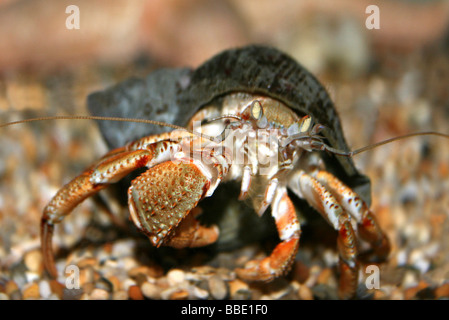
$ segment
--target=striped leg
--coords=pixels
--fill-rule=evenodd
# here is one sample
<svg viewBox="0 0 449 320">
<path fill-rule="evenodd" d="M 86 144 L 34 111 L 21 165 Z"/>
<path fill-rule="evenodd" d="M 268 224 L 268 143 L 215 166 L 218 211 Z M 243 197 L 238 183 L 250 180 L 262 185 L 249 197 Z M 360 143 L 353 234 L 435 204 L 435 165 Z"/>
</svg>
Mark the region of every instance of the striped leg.
<svg viewBox="0 0 449 320">
<path fill-rule="evenodd" d="M 276 192 L 272 205 L 272 215 L 275 221 L 281 242 L 276 246 L 271 255 L 261 260 L 255 260 L 248 262 L 244 268 L 236 269 L 236 273 L 240 278 L 248 280 L 258 280 L 269 281 L 287 271 L 293 262 L 299 245 L 300 232 L 300 226 L 296 216 L 295 208 L 288 195 L 285 187 L 279 187 Z"/>
<path fill-rule="evenodd" d="M 347 299 L 352 298 L 355 294 L 358 281 L 358 274 L 357 251 L 356 236 L 351 224 L 351 218 L 338 202 L 336 198 L 316 179 L 302 171 L 294 176 L 289 185 L 292 191 L 302 198 L 306 199 L 338 232 L 339 270 L 340 268 L 339 296 L 343 299 Z"/>
<path fill-rule="evenodd" d="M 133 150 L 127 151 L 122 148 L 112 151 L 100 160 L 99 164 L 91 167 L 60 189 L 44 209 L 43 215 L 41 219 L 41 243 L 44 260 L 44 264 L 51 276 L 56 277 L 57 273 L 55 265 L 52 244 L 52 238 L 54 229 L 54 225 L 60 222 L 79 204 L 87 198 L 105 188 L 111 183 L 117 182 L 128 174 L 137 169 L 146 166 L 151 162 L 165 161 L 167 157 L 167 149 L 178 146 L 173 142 L 162 141 L 153 144 L 144 150 Z"/>
<path fill-rule="evenodd" d="M 317 171 L 312 175 L 332 193 L 349 214 L 357 220 L 357 227 L 360 238 L 368 242 L 372 247 L 374 255 L 375 261 L 380 262 L 385 261 L 390 251 L 390 244 L 388 239 L 380 227 L 375 217 L 358 195 L 333 175 L 324 171 Z"/>
</svg>

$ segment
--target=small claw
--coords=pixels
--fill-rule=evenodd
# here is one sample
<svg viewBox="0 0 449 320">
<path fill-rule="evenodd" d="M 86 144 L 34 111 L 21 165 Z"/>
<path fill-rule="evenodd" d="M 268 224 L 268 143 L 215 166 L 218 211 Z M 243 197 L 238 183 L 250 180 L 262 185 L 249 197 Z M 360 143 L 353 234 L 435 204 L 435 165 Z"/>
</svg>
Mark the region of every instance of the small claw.
<svg viewBox="0 0 449 320">
<path fill-rule="evenodd" d="M 293 238 L 287 241 L 284 241 L 278 244 L 270 256 L 260 260 L 253 260 L 246 263 L 245 268 L 239 268 L 235 270 L 238 276 L 243 279 L 253 281 L 271 281 L 289 270 L 294 260 L 299 243 L 299 238 Z"/>
<path fill-rule="evenodd" d="M 339 262 L 340 277 L 339 284 L 338 294 L 341 299 L 346 300 L 351 299 L 355 297 L 358 280 L 358 276 L 357 272 L 358 268 L 357 266 L 353 267 L 349 266 L 346 262 L 340 259 Z"/>
<path fill-rule="evenodd" d="M 219 234 L 219 228 L 215 225 L 208 227 L 200 225 L 198 220 L 195 219 L 196 213 L 191 212 L 176 228 L 174 232 L 174 236 L 167 241 L 162 245 L 169 246 L 180 249 L 190 247 L 188 248 L 200 247 L 204 246 L 209 245 L 217 241 Z M 197 211 L 195 207 L 192 211 Z"/>
</svg>

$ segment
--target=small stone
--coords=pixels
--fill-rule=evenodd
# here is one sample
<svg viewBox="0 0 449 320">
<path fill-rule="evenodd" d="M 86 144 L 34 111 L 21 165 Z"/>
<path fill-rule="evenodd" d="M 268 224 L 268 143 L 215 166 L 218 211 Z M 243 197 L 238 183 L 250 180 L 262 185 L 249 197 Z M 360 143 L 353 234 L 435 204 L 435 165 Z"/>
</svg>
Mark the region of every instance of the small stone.
<svg viewBox="0 0 449 320">
<path fill-rule="evenodd" d="M 81 269 L 79 273 L 79 281 L 81 286 L 82 286 L 87 283 L 91 283 L 94 282 L 95 277 L 94 274 L 94 269 L 91 267 L 86 267 L 82 269 Z"/>
<path fill-rule="evenodd" d="M 27 285 L 23 291 L 23 298 L 24 300 L 29 299 L 36 299 L 40 298 L 39 285 L 36 283 L 32 283 L 29 285 Z"/>
<path fill-rule="evenodd" d="M 170 286 L 176 286 L 182 283 L 185 279 L 185 272 L 179 269 L 171 269 L 167 274 L 167 280 Z"/>
<path fill-rule="evenodd" d="M 111 243 L 105 243 L 107 244 L 103 245 L 103 249 L 107 254 L 111 254 L 113 247 Z"/>
<path fill-rule="evenodd" d="M 10 300 L 22 300 L 22 294 L 20 290 L 17 290 L 13 291 L 10 295 L 9 294 Z"/>
<path fill-rule="evenodd" d="M 0 301 L 3 300 L 9 300 L 9 299 L 8 295 L 2 292 L 0 292 Z"/>
<path fill-rule="evenodd" d="M 427 285 L 425 282 L 421 281 L 416 286 L 408 288 L 403 292 L 404 298 L 404 299 L 408 300 L 415 299 L 418 292 L 427 287 Z"/>
<path fill-rule="evenodd" d="M 182 289 L 173 292 L 170 297 L 170 300 L 184 300 L 188 298 L 189 296 L 189 292 L 186 290 Z"/>
<path fill-rule="evenodd" d="M 332 275 L 332 271 L 330 268 L 327 268 L 323 269 L 317 278 L 317 283 L 322 284 L 328 284 L 330 279 Z"/>
<path fill-rule="evenodd" d="M 157 277 L 161 275 L 157 268 L 153 268 L 146 266 L 138 266 L 133 268 L 128 271 L 128 275 L 133 278 L 137 277 L 140 274 L 144 274 L 142 275 L 153 277 Z"/>
<path fill-rule="evenodd" d="M 88 257 L 90 258 L 85 258 L 81 260 L 77 263 L 77 266 L 81 269 L 88 267 L 94 267 L 98 266 L 98 262 L 96 258 L 92 257 Z"/>
<path fill-rule="evenodd" d="M 24 263 L 28 270 L 38 274 L 41 274 L 43 270 L 43 259 L 41 251 L 36 249 L 31 251 L 27 252 L 24 257 Z"/>
<path fill-rule="evenodd" d="M 109 293 L 105 290 L 97 288 L 93 289 L 90 295 L 90 299 L 95 300 L 108 300 L 109 298 Z"/>
<path fill-rule="evenodd" d="M 299 296 L 301 300 L 312 300 L 314 299 L 313 294 L 309 287 L 305 286 L 306 285 L 301 285 L 298 290 L 298 296 Z"/>
<path fill-rule="evenodd" d="M 42 280 L 44 281 L 40 281 L 39 285 L 39 289 L 40 295 L 42 298 L 47 299 L 49 298 L 52 292 L 51 289 L 50 285 L 48 281 Z"/>
<path fill-rule="evenodd" d="M 121 284 L 119 279 L 115 276 L 110 276 L 109 275 L 108 280 L 112 285 L 113 289 L 112 289 L 113 291 L 117 291 L 121 289 Z"/>
<path fill-rule="evenodd" d="M 131 285 L 128 290 L 128 294 L 130 298 L 130 299 L 135 300 L 144 300 L 144 296 L 143 296 L 141 291 L 139 287 L 136 285 Z"/>
<path fill-rule="evenodd" d="M 218 299 L 216 300 L 221 300 L 225 299 L 228 293 L 228 289 L 226 283 L 218 276 L 214 276 L 216 275 L 210 277 L 208 282 L 210 291 L 213 298 Z"/>
<path fill-rule="evenodd" d="M 141 289 L 142 292 L 145 297 L 149 299 L 159 299 L 161 298 L 160 293 L 161 289 L 156 285 L 152 283 L 148 282 L 146 282 L 142 284 Z"/>
<path fill-rule="evenodd" d="M 34 272 L 28 271 L 27 270 L 24 274 L 26 279 L 26 283 L 37 282 L 39 281 L 40 277 L 40 275 Z"/>
<path fill-rule="evenodd" d="M 338 298 L 337 290 L 334 289 L 327 285 L 323 284 L 319 284 L 311 288 L 314 297 L 315 297 L 320 300 L 337 300 Z"/>
<path fill-rule="evenodd" d="M 12 280 L 11 280 L 7 282 L 5 286 L 5 290 L 6 294 L 10 296 L 12 292 L 19 290 L 19 289 L 16 283 Z"/>
<path fill-rule="evenodd" d="M 121 261 L 123 265 L 123 269 L 129 272 L 129 270 L 133 269 L 134 268 L 138 265 L 135 259 L 130 257 L 123 257 Z"/>
<path fill-rule="evenodd" d="M 309 278 L 310 274 L 309 267 L 305 264 L 300 261 L 296 261 L 293 267 L 292 273 L 295 280 L 296 280 L 301 284 L 305 283 L 305 281 Z"/>
<path fill-rule="evenodd" d="M 156 265 L 147 265 L 143 266 L 136 266 L 132 268 L 128 271 L 128 275 L 131 277 L 135 277 L 139 274 L 142 274 L 153 278 L 157 278 L 163 276 L 164 272 L 164 271 L 160 266 Z"/>
<path fill-rule="evenodd" d="M 129 279 L 125 279 L 121 284 L 121 288 L 126 291 L 130 290 L 129 289 L 129 287 L 136 285 L 136 283 L 133 279 L 127 278 Z"/>
<path fill-rule="evenodd" d="M 209 292 L 206 290 L 199 288 L 195 286 L 193 286 L 190 291 L 193 297 L 199 299 L 204 300 L 208 298 L 209 296 Z"/>
<path fill-rule="evenodd" d="M 62 299 L 55 294 L 53 292 L 48 298 L 47 300 L 60 300 Z"/>
<path fill-rule="evenodd" d="M 121 258 L 129 256 L 130 252 L 133 252 L 134 246 L 134 242 L 130 240 L 125 240 L 127 241 L 117 241 L 117 242 L 113 244 L 112 249 L 111 256 L 115 257 L 116 258 Z"/>
<path fill-rule="evenodd" d="M 90 282 L 88 283 L 86 283 L 82 285 L 82 288 L 84 293 L 91 294 L 92 292 L 95 288 L 95 287 L 94 283 Z"/>
<path fill-rule="evenodd" d="M 52 292 L 58 296 L 60 300 L 63 296 L 63 292 L 64 288 L 66 287 L 57 281 L 55 280 L 50 280 L 49 284 Z"/>
<path fill-rule="evenodd" d="M 113 290 L 113 284 L 107 279 L 102 277 L 97 281 L 95 283 L 95 287 L 99 289 L 102 289 L 108 292 L 112 292 Z"/>
<path fill-rule="evenodd" d="M 128 300 L 129 297 L 127 292 L 123 290 L 119 290 L 119 291 L 114 292 L 112 298 L 114 300 Z"/>
<path fill-rule="evenodd" d="M 79 300 L 90 300 L 90 296 L 86 293 L 84 293 L 80 296 Z"/>
<path fill-rule="evenodd" d="M 321 272 L 321 270 L 320 266 L 316 265 L 314 265 L 309 268 L 309 276 L 305 282 L 304 283 L 307 287 L 312 288 L 316 283 L 318 277 Z"/>
<path fill-rule="evenodd" d="M 243 300 L 250 299 L 251 295 L 248 284 L 244 282 L 239 279 L 236 279 L 229 282 L 229 289 L 231 298 L 237 300 Z"/>
<path fill-rule="evenodd" d="M 447 298 L 449 298 L 449 283 L 446 283 L 442 285 L 435 290 L 435 295 L 436 299 Z"/>
</svg>

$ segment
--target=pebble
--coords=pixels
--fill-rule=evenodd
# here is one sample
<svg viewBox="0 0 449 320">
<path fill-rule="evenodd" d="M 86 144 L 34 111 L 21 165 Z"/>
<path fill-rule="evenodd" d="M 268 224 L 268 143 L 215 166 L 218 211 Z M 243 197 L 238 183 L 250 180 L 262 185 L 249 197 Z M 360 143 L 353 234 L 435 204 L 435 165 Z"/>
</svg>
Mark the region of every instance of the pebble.
<svg viewBox="0 0 449 320">
<path fill-rule="evenodd" d="M 228 289 L 226 284 L 221 277 L 215 275 L 210 277 L 208 281 L 210 292 L 213 298 L 218 300 L 222 300 L 225 299 L 228 293 Z"/>
<path fill-rule="evenodd" d="M 232 280 L 228 283 L 229 285 L 229 290 L 231 298 L 231 299 L 238 300 L 243 300 L 250 299 L 251 297 L 251 292 L 247 283 L 244 282 L 239 279 L 234 279 L 236 280 Z"/>
<path fill-rule="evenodd" d="M 36 299 L 40 298 L 39 285 L 35 282 L 28 285 L 26 285 L 23 291 L 23 298 L 24 300 L 29 299 Z"/>
<path fill-rule="evenodd" d="M 170 300 L 184 300 L 188 299 L 189 296 L 189 292 L 188 291 L 184 289 L 180 289 L 173 292 L 172 293 L 170 296 Z"/>
<path fill-rule="evenodd" d="M 137 285 L 133 285 L 128 288 L 128 294 L 130 298 L 130 299 L 135 300 L 144 300 L 144 296 L 143 296 L 141 291 L 139 287 Z"/>
<path fill-rule="evenodd" d="M 82 286 L 83 292 L 87 294 L 91 294 L 91 293 L 95 288 L 95 284 L 91 282 L 87 282 L 89 283 L 84 283 Z"/>
<path fill-rule="evenodd" d="M 101 289 L 102 289 L 108 292 L 112 292 L 113 290 L 113 284 L 107 279 L 102 277 L 102 278 L 95 282 L 95 287 Z"/>
<path fill-rule="evenodd" d="M 190 290 L 191 293 L 193 297 L 199 299 L 204 300 L 208 298 L 209 296 L 209 292 L 206 290 L 200 288 L 196 286 L 193 286 Z"/>
<path fill-rule="evenodd" d="M 409 300 L 416 298 L 416 294 L 420 291 L 428 287 L 428 285 L 426 282 L 422 281 L 420 281 L 417 286 L 412 287 L 405 290 L 403 294 L 404 298 L 404 299 Z"/>
<path fill-rule="evenodd" d="M 91 267 L 85 267 L 87 268 L 80 269 L 79 276 L 80 285 L 82 286 L 87 283 L 91 283 L 94 282 L 95 278 L 95 272 L 93 268 Z"/>
<path fill-rule="evenodd" d="M 129 272 L 129 271 L 137 266 L 137 261 L 133 258 L 129 257 L 125 257 L 121 259 L 121 263 L 122 263 L 124 269 Z"/>
<path fill-rule="evenodd" d="M 144 282 L 141 287 L 141 290 L 144 296 L 149 299 L 160 299 L 161 297 L 160 293 L 161 289 L 156 285 L 152 283 L 148 282 Z"/>
<path fill-rule="evenodd" d="M 293 271 L 292 272 L 295 280 L 296 280 L 301 284 L 302 284 L 308 279 L 310 275 L 310 271 L 308 266 L 300 261 L 296 261 L 293 267 Z"/>
<path fill-rule="evenodd" d="M 136 282 L 134 280 L 127 278 L 129 279 L 125 279 L 122 283 L 121 286 L 123 290 L 128 291 L 129 289 L 129 287 L 136 285 Z"/>
<path fill-rule="evenodd" d="M 52 293 L 50 285 L 48 281 L 44 280 L 39 282 L 39 288 L 40 296 L 45 299 L 48 299 Z"/>
<path fill-rule="evenodd" d="M 9 298 L 7 294 L 2 292 L 0 292 L 0 300 L 9 300 Z"/>
<path fill-rule="evenodd" d="M 97 288 L 94 288 L 90 294 L 90 299 L 95 300 L 108 300 L 109 298 L 109 293 L 105 290 Z"/>
<path fill-rule="evenodd" d="M 115 300 L 128 300 L 129 297 L 127 292 L 123 290 L 118 290 L 120 291 L 115 291 L 112 296 L 112 299 Z"/>
<path fill-rule="evenodd" d="M 322 284 L 328 284 L 330 277 L 331 279 L 332 274 L 332 270 L 330 268 L 326 268 L 324 269 L 323 269 L 317 278 L 317 283 Z"/>
<path fill-rule="evenodd" d="M 112 285 L 112 289 L 113 291 L 117 291 L 121 289 L 121 283 L 117 276 L 110 276 L 109 275 L 108 280 Z"/>
<path fill-rule="evenodd" d="M 436 299 L 447 298 L 449 298 L 449 283 L 446 283 L 438 287 L 435 291 L 435 295 Z"/>
<path fill-rule="evenodd" d="M 124 240 L 126 241 L 118 241 L 113 244 L 112 249 L 111 256 L 118 258 L 126 257 L 133 251 L 135 244 L 133 241 L 129 240 Z"/>
<path fill-rule="evenodd" d="M 168 283 L 171 286 L 176 286 L 184 282 L 185 280 L 185 272 L 179 269 L 172 269 L 166 275 Z"/>
<path fill-rule="evenodd" d="M 59 299 L 62 299 L 63 295 L 63 293 L 65 286 L 58 282 L 59 281 L 54 280 L 50 280 L 49 285 L 51 289 L 52 292 L 57 295 Z"/>
<path fill-rule="evenodd" d="M 301 300 L 312 300 L 314 299 L 313 294 L 309 287 L 308 287 L 304 285 L 300 285 L 299 289 L 298 290 L 298 295 Z"/>
<path fill-rule="evenodd" d="M 7 282 L 5 286 L 5 290 L 6 294 L 10 296 L 14 291 L 18 291 L 19 289 L 16 283 L 12 280 L 11 280 Z"/>
<path fill-rule="evenodd" d="M 158 278 L 162 276 L 163 276 L 164 272 L 162 268 L 158 266 L 137 266 L 128 271 L 128 275 L 131 277 L 135 277 L 139 274 L 143 274 L 150 277 L 154 278 Z"/>
<path fill-rule="evenodd" d="M 164 300 L 181 300 L 188 299 L 189 297 L 189 293 L 186 289 L 182 288 L 171 287 L 164 290 L 160 293 L 161 299 Z"/>
<path fill-rule="evenodd" d="M 314 286 L 316 283 L 318 277 L 321 272 L 321 268 L 318 266 L 317 265 L 313 265 L 309 270 L 309 277 L 308 277 L 306 282 L 303 283 L 310 288 Z"/>
<path fill-rule="evenodd" d="M 84 258 L 78 262 L 77 263 L 78 268 L 82 269 L 88 267 L 94 267 L 98 266 L 98 262 L 97 258 L 91 257 L 87 257 L 89 258 Z"/>
<path fill-rule="evenodd" d="M 39 251 L 38 249 L 27 252 L 24 257 L 24 263 L 28 270 L 38 274 L 41 274 L 43 270 L 43 259 L 42 254 L 40 250 Z"/>
</svg>

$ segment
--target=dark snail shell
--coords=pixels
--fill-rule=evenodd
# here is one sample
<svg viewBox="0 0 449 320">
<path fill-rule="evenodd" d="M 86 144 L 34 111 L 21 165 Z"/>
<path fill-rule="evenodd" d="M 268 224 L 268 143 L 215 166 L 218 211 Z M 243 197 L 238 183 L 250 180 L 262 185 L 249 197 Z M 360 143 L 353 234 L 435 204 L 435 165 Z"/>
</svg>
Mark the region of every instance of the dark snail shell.
<svg viewBox="0 0 449 320">
<path fill-rule="evenodd" d="M 327 127 L 322 133 L 331 147 L 341 150 L 349 150 L 345 140 L 337 112 L 326 90 L 313 75 L 289 56 L 271 47 L 253 45 L 241 48 L 228 50 L 213 57 L 195 70 L 183 69 L 164 69 L 151 73 L 146 79 L 131 79 L 105 91 L 94 93 L 88 97 L 88 108 L 93 115 L 132 117 L 138 117 L 168 122 L 179 125 L 185 126 L 190 118 L 202 107 L 218 97 L 233 92 L 245 92 L 262 94 L 279 100 L 294 110 L 301 116 L 308 114 L 317 122 Z M 369 205 L 371 201 L 370 192 L 370 182 L 367 177 L 358 172 L 351 158 L 345 157 L 323 152 L 322 156 L 327 169 L 356 191 Z M 153 126 L 124 123 L 109 123 L 101 121 L 99 123 L 102 133 L 111 148 L 120 146 L 136 138 L 172 129 Z"/>
<path fill-rule="evenodd" d="M 327 127 L 322 133 L 331 147 L 341 150 L 349 151 L 341 126 L 338 114 L 326 90 L 313 75 L 298 63 L 287 55 L 273 48 L 257 45 L 224 51 L 207 61 L 193 72 L 188 88 L 182 91 L 180 100 L 186 111 L 189 119 L 197 110 L 195 106 L 204 106 L 218 96 L 227 94 L 231 92 L 243 92 L 263 94 L 279 100 L 297 112 L 300 116 L 311 115 L 315 121 Z M 326 164 L 326 168 L 337 176 L 357 192 L 370 205 L 370 182 L 368 178 L 357 171 L 351 158 L 323 153 L 322 158 Z"/>
</svg>

